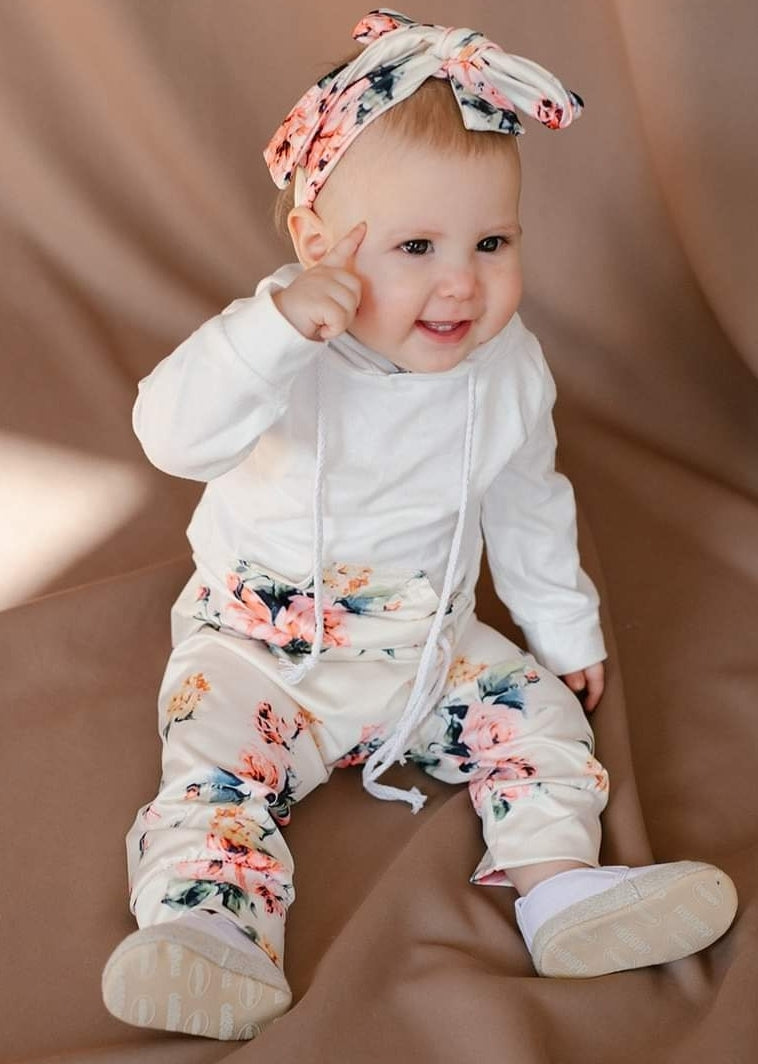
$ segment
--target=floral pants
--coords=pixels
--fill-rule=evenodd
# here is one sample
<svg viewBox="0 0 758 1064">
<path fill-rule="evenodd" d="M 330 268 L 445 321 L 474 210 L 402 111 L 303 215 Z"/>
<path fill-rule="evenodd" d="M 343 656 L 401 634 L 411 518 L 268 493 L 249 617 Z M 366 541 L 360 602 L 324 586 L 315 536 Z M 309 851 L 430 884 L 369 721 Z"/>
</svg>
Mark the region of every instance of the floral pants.
<svg viewBox="0 0 758 1064">
<path fill-rule="evenodd" d="M 163 773 L 158 797 L 140 810 L 127 839 L 132 909 L 140 926 L 156 925 L 196 906 L 226 913 L 280 966 L 283 961 L 285 912 L 294 898 L 292 857 L 281 830 L 290 820 L 292 806 L 341 767 L 361 764 L 390 732 L 403 711 L 418 663 L 387 652 L 380 658 L 325 659 L 295 688 L 284 683 L 272 648 L 261 639 L 241 637 L 207 625 L 179 642 L 170 658 L 158 700 L 163 749 Z M 458 639 L 444 689 L 432 712 L 409 743 L 408 756 L 440 781 L 467 784 L 474 808 L 481 819 L 486 851 L 471 880 L 481 884 L 509 884 L 505 869 L 564 858 L 597 864 L 600 839 L 599 816 L 607 801 L 608 776 L 593 756 L 593 736 L 581 707 L 565 685 L 507 639 L 471 616 Z"/>
</svg>

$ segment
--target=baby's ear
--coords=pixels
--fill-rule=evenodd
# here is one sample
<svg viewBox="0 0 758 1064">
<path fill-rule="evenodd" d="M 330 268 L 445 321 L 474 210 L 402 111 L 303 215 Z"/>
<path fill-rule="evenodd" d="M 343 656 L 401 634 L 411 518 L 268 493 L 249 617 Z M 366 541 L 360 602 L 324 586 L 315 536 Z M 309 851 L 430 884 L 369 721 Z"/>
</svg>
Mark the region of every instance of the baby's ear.
<svg viewBox="0 0 758 1064">
<path fill-rule="evenodd" d="M 297 257 L 301 264 L 307 268 L 319 262 L 330 248 L 330 240 L 323 222 L 312 209 L 304 206 L 297 206 L 290 211 L 287 221 L 288 228 Z"/>
</svg>

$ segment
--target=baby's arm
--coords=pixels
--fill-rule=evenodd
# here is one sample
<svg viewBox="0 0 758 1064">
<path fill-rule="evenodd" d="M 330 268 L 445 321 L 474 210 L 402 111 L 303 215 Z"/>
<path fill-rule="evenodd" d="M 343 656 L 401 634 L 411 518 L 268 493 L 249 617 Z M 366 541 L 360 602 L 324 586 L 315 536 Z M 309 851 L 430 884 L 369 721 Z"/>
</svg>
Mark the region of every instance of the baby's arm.
<svg viewBox="0 0 758 1064">
<path fill-rule="evenodd" d="M 587 689 L 586 709 L 594 709 L 602 692 L 604 670 L 601 664 L 606 654 L 599 618 L 599 600 L 595 587 L 581 567 L 577 546 L 576 512 L 573 491 L 569 481 L 555 470 L 556 439 L 552 416 L 556 388 L 536 339 L 526 334 L 538 379 L 531 378 L 539 401 L 529 423 L 526 439 L 489 488 L 482 503 L 482 525 L 495 589 L 524 633 L 531 651 L 554 673 L 572 681 L 569 685 L 575 690 Z"/>
<path fill-rule="evenodd" d="M 141 382 L 133 416 L 134 429 L 148 457 L 160 470 L 177 476 L 206 481 L 231 470 L 251 452 L 261 434 L 283 416 L 294 379 L 321 350 L 321 341 L 334 338 L 350 326 L 360 302 L 360 282 L 349 267 L 366 231 L 363 222 L 344 236 L 319 262 L 299 275 L 289 286 L 272 292 L 259 290 L 252 298 L 238 300 L 199 328 Z"/>
<path fill-rule="evenodd" d="M 305 339 L 278 310 L 268 290 L 259 291 L 255 296 L 235 301 L 220 314 L 205 322 L 141 382 L 133 414 L 133 427 L 151 463 L 169 474 L 206 482 L 234 468 L 252 451 L 260 435 L 282 416 L 287 407 L 291 388 L 296 376 L 322 351 L 322 344 Z"/>
</svg>

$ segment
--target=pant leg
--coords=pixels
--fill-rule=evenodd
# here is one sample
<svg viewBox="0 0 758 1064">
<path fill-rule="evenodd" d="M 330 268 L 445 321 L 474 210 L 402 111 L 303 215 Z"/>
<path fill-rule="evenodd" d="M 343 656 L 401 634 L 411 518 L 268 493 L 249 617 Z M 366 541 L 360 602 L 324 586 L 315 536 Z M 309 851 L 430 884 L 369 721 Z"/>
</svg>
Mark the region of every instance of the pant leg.
<svg viewBox="0 0 758 1064">
<path fill-rule="evenodd" d="M 294 898 L 292 857 L 279 829 L 289 820 L 291 805 L 328 777 L 310 726 L 310 715 L 256 667 L 256 656 L 268 654 L 259 644 L 204 629 L 181 642 L 169 659 L 159 697 L 159 722 L 163 744 L 161 785 L 157 797 L 139 812 L 127 839 L 132 911 L 141 927 L 172 919 L 188 909 L 200 907 L 226 913 L 279 964 L 283 963 L 285 912 Z"/>
<path fill-rule="evenodd" d="M 511 885 L 503 870 L 545 861 L 574 860 L 597 866 L 600 842 L 600 815 L 608 799 L 608 774 L 594 757 L 594 738 L 580 703 L 565 684 L 509 640 L 473 617 L 456 647 L 445 687 L 436 706 L 413 740 L 409 755 L 434 777 L 453 783 L 467 783 L 476 812 L 481 817 L 487 852 L 471 878 L 476 883 Z"/>
</svg>

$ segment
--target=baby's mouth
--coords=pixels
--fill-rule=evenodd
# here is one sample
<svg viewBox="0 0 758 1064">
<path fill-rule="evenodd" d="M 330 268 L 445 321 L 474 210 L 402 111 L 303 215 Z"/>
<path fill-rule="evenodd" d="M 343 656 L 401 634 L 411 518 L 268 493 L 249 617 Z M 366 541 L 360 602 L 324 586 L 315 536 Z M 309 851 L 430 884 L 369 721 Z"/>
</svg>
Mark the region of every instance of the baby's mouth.
<svg viewBox="0 0 758 1064">
<path fill-rule="evenodd" d="M 416 325 L 423 334 L 437 341 L 450 343 L 459 341 L 469 331 L 471 320 L 453 321 L 433 321 L 417 320 Z"/>
</svg>

